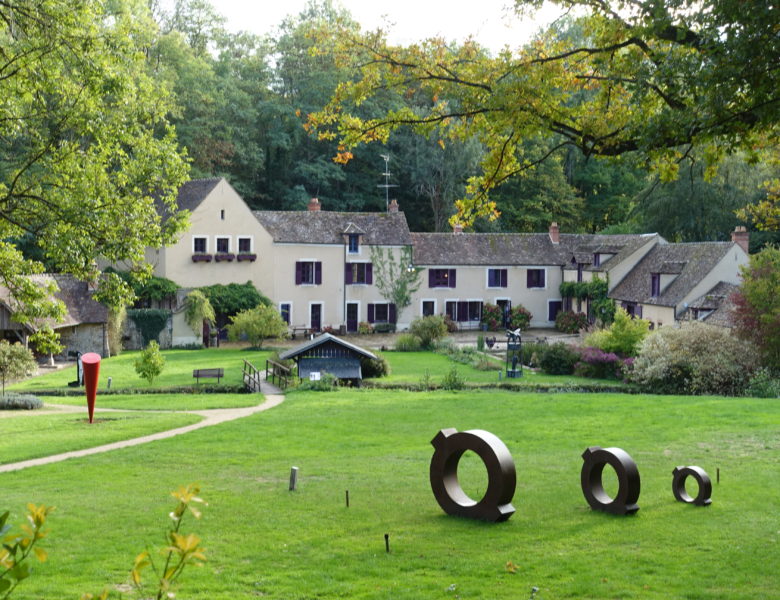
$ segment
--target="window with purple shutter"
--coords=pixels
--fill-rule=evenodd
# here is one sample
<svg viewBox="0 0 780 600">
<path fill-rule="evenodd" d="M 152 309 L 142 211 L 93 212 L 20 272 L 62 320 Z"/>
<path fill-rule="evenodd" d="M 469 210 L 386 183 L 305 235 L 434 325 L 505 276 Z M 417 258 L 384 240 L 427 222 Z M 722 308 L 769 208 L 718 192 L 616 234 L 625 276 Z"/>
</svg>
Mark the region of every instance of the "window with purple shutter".
<svg viewBox="0 0 780 600">
<path fill-rule="evenodd" d="M 545 288 L 545 269 L 527 269 L 527 288 Z"/>
<path fill-rule="evenodd" d="M 344 283 L 348 285 L 353 283 L 354 279 L 353 270 L 353 263 L 345 263 L 345 274 Z"/>
<path fill-rule="evenodd" d="M 396 306 L 393 302 L 388 305 L 388 319 L 390 323 L 396 323 L 397 316 L 396 311 Z"/>
<path fill-rule="evenodd" d="M 507 269 L 488 269 L 488 288 L 502 288 L 507 287 L 508 278 L 507 275 Z"/>
<path fill-rule="evenodd" d="M 442 287 L 447 288 L 452 288 L 456 287 L 456 269 L 429 269 L 429 287 L 432 288 Z"/>
<path fill-rule="evenodd" d="M 651 273 L 651 296 L 656 297 L 660 296 L 660 273 Z"/>
<path fill-rule="evenodd" d="M 457 321 L 462 322 L 468 321 L 469 313 L 469 303 L 465 301 L 458 301 L 457 306 Z"/>
<path fill-rule="evenodd" d="M 322 266 L 320 261 L 297 261 L 295 268 L 295 279 L 296 285 L 311 285 L 313 284 L 320 285 L 322 281 Z"/>
<path fill-rule="evenodd" d="M 365 283 L 369 285 L 373 284 L 373 267 L 372 263 L 367 263 L 366 266 L 366 279 Z"/>
<path fill-rule="evenodd" d="M 375 321 L 375 305 L 370 303 L 367 306 L 367 319 L 369 323 L 374 323 Z"/>
<path fill-rule="evenodd" d="M 314 283 L 317 285 L 321 285 L 322 281 L 322 263 L 318 261 L 314 263 L 315 278 Z"/>
</svg>

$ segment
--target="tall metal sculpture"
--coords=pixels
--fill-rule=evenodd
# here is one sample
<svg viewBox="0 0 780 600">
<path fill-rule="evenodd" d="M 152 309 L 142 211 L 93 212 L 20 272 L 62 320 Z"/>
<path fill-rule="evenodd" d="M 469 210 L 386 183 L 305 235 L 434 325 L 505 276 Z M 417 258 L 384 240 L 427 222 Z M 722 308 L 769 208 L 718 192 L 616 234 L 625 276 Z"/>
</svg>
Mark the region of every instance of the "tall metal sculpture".
<svg viewBox="0 0 780 600">
<path fill-rule="evenodd" d="M 519 328 L 514 330 L 507 330 L 506 369 L 506 374 L 507 378 L 515 378 L 522 377 L 522 348 L 521 331 Z"/>
<path fill-rule="evenodd" d="M 430 480 L 433 493 L 438 503 L 447 514 L 481 520 L 497 522 L 508 520 L 515 511 L 511 503 L 516 485 L 516 472 L 512 457 L 504 443 L 496 436 L 484 430 L 472 430 L 460 432 L 453 428 L 441 429 L 431 442 L 435 449 L 430 466 Z M 482 460 L 488 470 L 488 486 L 484 495 L 478 502 L 469 497 L 463 490 L 458 480 L 457 472 L 460 459 L 467 450 L 475 452 Z"/>
</svg>

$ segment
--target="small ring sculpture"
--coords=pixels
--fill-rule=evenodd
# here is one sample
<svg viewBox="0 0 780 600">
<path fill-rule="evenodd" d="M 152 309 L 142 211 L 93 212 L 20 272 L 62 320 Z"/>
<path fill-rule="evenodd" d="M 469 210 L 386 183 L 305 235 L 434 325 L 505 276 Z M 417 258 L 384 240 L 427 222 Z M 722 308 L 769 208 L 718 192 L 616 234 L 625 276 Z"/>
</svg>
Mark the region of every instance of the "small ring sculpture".
<svg viewBox="0 0 780 600">
<path fill-rule="evenodd" d="M 639 510 L 637 503 L 640 492 L 640 479 L 638 469 L 632 458 L 623 450 L 619 448 L 602 448 L 597 446 L 587 448 L 582 455 L 584 462 L 581 472 L 581 485 L 584 496 L 592 509 L 620 515 L 633 514 Z M 606 464 L 611 465 L 617 474 L 619 486 L 616 496 L 613 500 L 604 490 L 602 480 L 603 470 Z"/>
<path fill-rule="evenodd" d="M 711 500 L 712 486 L 710 478 L 704 470 L 697 466 L 677 466 L 673 472 L 673 481 L 672 488 L 674 496 L 678 501 L 699 506 L 707 506 L 711 504 Z M 698 484 L 698 493 L 695 497 L 691 497 L 686 491 L 685 486 L 685 482 L 688 476 L 694 477 Z"/>
<path fill-rule="evenodd" d="M 514 462 L 507 448 L 499 438 L 485 430 L 472 430 L 460 432 L 453 428 L 440 430 L 431 442 L 435 449 L 430 466 L 430 480 L 433 493 L 440 506 L 447 514 L 485 521 L 498 522 L 508 520 L 515 511 L 511 503 L 516 488 L 516 474 Z M 458 480 L 457 472 L 460 459 L 467 450 L 475 452 L 484 463 L 488 473 L 488 486 L 483 498 L 476 502 L 464 492 Z"/>
</svg>

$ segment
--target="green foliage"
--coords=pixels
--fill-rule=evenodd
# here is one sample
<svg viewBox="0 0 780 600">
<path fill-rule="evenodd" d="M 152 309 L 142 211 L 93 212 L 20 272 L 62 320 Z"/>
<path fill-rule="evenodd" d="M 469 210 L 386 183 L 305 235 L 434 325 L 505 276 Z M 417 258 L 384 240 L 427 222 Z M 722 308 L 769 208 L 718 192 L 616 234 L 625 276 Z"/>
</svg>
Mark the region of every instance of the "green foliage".
<svg viewBox="0 0 780 600">
<path fill-rule="evenodd" d="M 404 245 L 396 257 L 393 249 L 376 246 L 371 246 L 371 258 L 373 266 L 374 283 L 382 297 L 388 301 L 395 304 L 398 315 L 411 304 L 412 296 L 419 288 L 422 282 L 421 277 L 422 269 L 413 266 L 412 248 Z"/>
<path fill-rule="evenodd" d="M 53 355 L 58 354 L 63 351 L 64 347 L 60 342 L 60 336 L 58 332 L 55 332 L 49 324 L 45 324 L 40 329 L 30 336 L 30 343 L 35 347 L 37 351 L 43 354 L 49 354 L 53 365 Z"/>
<path fill-rule="evenodd" d="M 563 342 L 559 342 L 554 344 L 546 346 L 542 351 L 539 361 L 539 366 L 544 373 L 552 375 L 569 375 L 574 373 L 575 366 L 580 358 L 579 352 L 571 346 Z"/>
<path fill-rule="evenodd" d="M 209 301 L 218 318 L 224 319 L 226 323 L 229 318 L 236 315 L 240 312 L 252 309 L 260 305 L 271 306 L 272 303 L 257 290 L 250 280 L 243 284 L 230 283 L 226 285 L 217 284 L 200 289 Z"/>
<path fill-rule="evenodd" d="M 378 354 L 376 359 L 366 358 L 361 358 L 361 370 L 363 378 L 375 378 L 388 376 L 391 372 L 391 368 L 389 363 L 384 356 Z"/>
<path fill-rule="evenodd" d="M 153 340 L 148 343 L 145 349 L 141 351 L 139 358 L 134 363 L 135 370 L 140 376 L 148 381 L 150 386 L 153 384 L 154 379 L 162 373 L 165 363 L 165 359 L 160 351 L 159 343 Z"/>
<path fill-rule="evenodd" d="M 373 325 L 367 322 L 359 322 L 358 327 L 358 333 L 362 335 L 364 335 L 369 334 L 373 332 Z"/>
<path fill-rule="evenodd" d="M 780 379 L 768 369 L 763 367 L 756 370 L 751 377 L 745 392 L 745 396 L 760 398 L 780 398 Z"/>
<path fill-rule="evenodd" d="M 229 340 L 236 341 L 245 336 L 253 347 L 260 348 L 265 338 L 281 339 L 287 334 L 288 326 L 274 307 L 269 305 L 260 304 L 253 308 L 242 311 L 230 318 L 231 323 L 227 327 Z"/>
<path fill-rule="evenodd" d="M 661 327 L 646 338 L 634 363 L 631 380 L 657 393 L 743 395 L 751 376 L 757 365 L 756 354 L 751 344 L 734 337 L 730 330 L 694 321 L 678 329 L 671 327 Z"/>
<path fill-rule="evenodd" d="M 31 503 L 27 505 L 26 525 L 17 533 L 9 533 L 12 527 L 8 523 L 9 511 L 0 514 L 0 539 L 4 542 L 0 548 L 0 598 L 6 600 L 21 582 L 30 577 L 32 571 L 27 560 L 34 554 L 38 561 L 43 562 L 47 560 L 48 554 L 39 544 L 40 540 L 46 537 L 48 532 L 44 529 L 48 517 L 55 508 L 43 505 L 37 506 Z"/>
<path fill-rule="evenodd" d="M 519 304 L 512 307 L 510 311 L 509 328 L 513 330 L 516 329 L 526 330 L 530 325 L 532 314 L 526 308 Z"/>
<path fill-rule="evenodd" d="M 43 403 L 38 397 L 27 394 L 18 394 L 8 392 L 10 393 L 0 396 L 0 410 L 33 410 L 42 408 Z"/>
<path fill-rule="evenodd" d="M 744 338 L 751 341 L 759 350 L 763 364 L 773 370 L 780 370 L 780 248 L 769 246 L 757 254 L 751 255 L 749 264 L 741 269 L 742 281 L 739 291 L 734 296 L 735 309 L 732 314 L 736 332 Z"/>
<path fill-rule="evenodd" d="M 172 314 L 172 311 L 165 309 L 150 309 L 127 309 L 126 313 L 127 317 L 132 321 L 141 334 L 142 340 L 144 347 L 153 341 L 159 341 L 159 334 L 163 330 Z"/>
<path fill-rule="evenodd" d="M 484 352 L 485 344 L 485 337 L 482 333 L 477 336 L 476 347 L 478 352 Z"/>
<path fill-rule="evenodd" d="M 465 379 L 460 374 L 456 366 L 453 365 L 449 371 L 443 376 L 441 384 L 442 389 L 449 390 L 461 390 L 465 385 Z"/>
<path fill-rule="evenodd" d="M 588 335 L 584 341 L 585 345 L 601 349 L 606 352 L 612 352 L 624 357 L 636 356 L 642 341 L 646 336 L 649 330 L 649 321 L 638 318 L 632 318 L 623 308 L 617 308 L 614 321 L 608 328 L 596 331 Z"/>
<path fill-rule="evenodd" d="M 11 344 L 3 338 L 0 342 L 0 380 L 2 380 L 2 395 L 5 395 L 5 387 L 6 381 L 30 376 L 36 370 L 37 366 L 31 351 L 25 348 L 18 342 Z"/>
<path fill-rule="evenodd" d="M 420 339 L 416 336 L 410 333 L 403 333 L 398 336 L 395 341 L 395 350 L 401 352 L 415 352 L 421 350 L 422 346 Z"/>
<path fill-rule="evenodd" d="M 497 305 L 489 303 L 485 303 L 483 306 L 481 322 L 482 324 L 487 325 L 488 331 L 497 331 L 503 328 L 504 317 L 502 309 Z"/>
<path fill-rule="evenodd" d="M 0 5 L 0 37 L 3 50 L 0 58 L 2 114 L 14 116 L 0 121 L 0 202 L 5 207 L 0 224 L 0 239 L 6 240 L 31 230 L 49 266 L 87 280 L 97 277 L 95 262 L 99 257 L 110 263 L 125 261 L 149 272 L 145 250 L 173 242 L 185 226 L 186 214 L 176 214 L 176 192 L 187 176 L 188 167 L 167 120 L 173 101 L 164 84 L 148 74 L 144 52 L 155 29 L 147 10 L 137 6 L 140 14 L 115 9 L 118 5 L 95 0 L 22 0 Z M 0 243 L 1 276 L 11 282 L 12 296 L 28 309 L 43 310 L 45 298 L 32 299 L 16 292 L 18 278 L 26 272 L 40 272 L 42 263 L 22 257 L 11 243 Z M 131 291 L 115 278 L 99 279 L 99 296 L 113 307 L 129 297 Z M 158 205 L 167 215 L 160 220 Z"/>
<path fill-rule="evenodd" d="M 339 384 L 338 378 L 334 375 L 326 371 L 322 371 L 319 380 L 306 379 L 300 382 L 296 389 L 298 391 L 306 391 L 327 392 L 335 390 Z"/>
<path fill-rule="evenodd" d="M 409 332 L 420 340 L 420 346 L 424 349 L 431 349 L 435 346 L 436 342 L 443 338 L 448 332 L 444 317 L 440 315 L 431 315 L 427 316 L 415 318 L 410 325 Z"/>
<path fill-rule="evenodd" d="M 186 295 L 184 302 L 185 312 L 185 321 L 191 329 L 199 335 L 202 330 L 204 320 L 213 325 L 216 318 L 215 312 L 210 302 L 203 292 L 199 290 L 194 290 Z"/>
<path fill-rule="evenodd" d="M 589 325 L 587 315 L 583 313 L 575 313 L 572 311 L 559 311 L 555 320 L 555 328 L 559 331 L 570 334 L 575 334 L 586 328 Z"/>
</svg>

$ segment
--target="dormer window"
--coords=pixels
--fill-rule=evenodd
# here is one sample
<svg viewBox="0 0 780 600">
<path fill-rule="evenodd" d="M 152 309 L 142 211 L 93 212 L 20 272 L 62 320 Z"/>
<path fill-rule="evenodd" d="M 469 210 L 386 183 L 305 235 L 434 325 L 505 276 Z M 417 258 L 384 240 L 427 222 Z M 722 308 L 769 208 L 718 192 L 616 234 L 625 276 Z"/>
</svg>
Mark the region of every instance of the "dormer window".
<svg viewBox="0 0 780 600">
<path fill-rule="evenodd" d="M 660 296 L 661 282 L 661 278 L 660 273 L 652 273 L 651 276 L 651 297 L 656 297 Z"/>
<path fill-rule="evenodd" d="M 599 253 L 594 253 L 593 260 L 593 266 L 598 268 L 601 264 L 601 254 Z"/>
<path fill-rule="evenodd" d="M 359 234 L 348 234 L 348 252 L 351 254 L 358 254 L 360 251 L 360 238 Z"/>
</svg>

